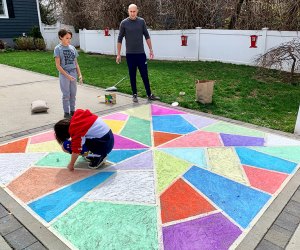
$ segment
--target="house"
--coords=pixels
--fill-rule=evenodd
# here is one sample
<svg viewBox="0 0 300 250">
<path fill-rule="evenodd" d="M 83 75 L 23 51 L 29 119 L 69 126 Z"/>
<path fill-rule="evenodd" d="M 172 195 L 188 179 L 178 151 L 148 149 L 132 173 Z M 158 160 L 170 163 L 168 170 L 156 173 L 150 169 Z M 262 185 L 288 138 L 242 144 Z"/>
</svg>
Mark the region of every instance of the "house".
<svg viewBox="0 0 300 250">
<path fill-rule="evenodd" d="M 38 0 L 0 0 L 0 40 L 4 41 L 9 45 L 13 45 L 13 38 L 25 35 L 35 26 L 40 27 L 41 21 L 40 23 L 40 18 L 39 5 Z"/>
</svg>

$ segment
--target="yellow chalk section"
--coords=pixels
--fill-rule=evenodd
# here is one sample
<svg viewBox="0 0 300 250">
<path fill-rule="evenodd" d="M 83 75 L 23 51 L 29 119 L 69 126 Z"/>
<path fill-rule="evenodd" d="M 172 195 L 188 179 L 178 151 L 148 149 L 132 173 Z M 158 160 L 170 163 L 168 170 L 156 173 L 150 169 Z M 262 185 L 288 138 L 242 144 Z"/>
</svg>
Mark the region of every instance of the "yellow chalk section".
<svg viewBox="0 0 300 250">
<path fill-rule="evenodd" d="M 45 142 L 41 143 L 31 144 L 27 147 L 27 152 L 60 152 L 62 151 L 61 146 L 57 143 L 58 142 L 54 140 L 52 141 Z"/>
<path fill-rule="evenodd" d="M 121 130 L 124 126 L 126 122 L 126 121 L 115 120 L 103 119 L 103 120 L 111 129 L 113 133 L 118 134 L 119 134 Z"/>
<path fill-rule="evenodd" d="M 122 113 L 124 113 L 128 115 L 140 118 L 146 120 L 150 120 L 151 115 L 150 105 L 142 105 L 142 106 L 135 108 L 129 109 Z"/>
<path fill-rule="evenodd" d="M 232 148 L 208 148 L 207 151 L 208 152 L 209 166 L 210 166 L 212 171 L 216 173 L 224 176 L 228 178 L 236 181 L 240 183 L 248 185 L 248 182 L 244 175 L 242 168 L 237 156 Z"/>
</svg>

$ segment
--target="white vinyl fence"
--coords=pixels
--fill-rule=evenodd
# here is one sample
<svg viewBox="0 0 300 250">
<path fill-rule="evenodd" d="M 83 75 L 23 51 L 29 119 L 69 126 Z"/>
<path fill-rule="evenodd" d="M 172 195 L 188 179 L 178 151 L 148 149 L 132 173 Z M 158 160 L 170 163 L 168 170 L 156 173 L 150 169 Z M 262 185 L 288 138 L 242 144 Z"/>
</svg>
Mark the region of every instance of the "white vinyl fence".
<svg viewBox="0 0 300 250">
<path fill-rule="evenodd" d="M 188 30 L 149 30 L 154 50 L 155 59 L 164 60 L 183 60 L 196 61 L 200 60 L 207 61 L 217 61 L 229 63 L 240 64 L 253 65 L 253 61 L 258 55 L 267 51 L 267 50 L 284 42 L 290 41 L 295 38 L 299 38 L 300 33 L 297 31 L 272 31 L 265 28 L 261 30 L 220 30 L 196 28 Z M 84 52 L 98 53 L 112 55 L 116 55 L 116 49 L 117 39 L 119 31 L 115 30 L 109 30 L 110 36 L 105 36 L 104 31 L 100 30 L 84 30 L 79 31 L 80 41 L 80 47 Z M 256 48 L 250 48 L 251 44 L 251 35 L 256 35 L 257 39 Z M 181 35 L 188 36 L 187 46 L 181 46 Z M 122 55 L 125 55 L 125 38 L 122 45 Z M 149 52 L 145 42 L 145 52 Z"/>
<path fill-rule="evenodd" d="M 46 49 L 49 50 L 53 50 L 55 46 L 59 43 L 58 32 L 61 28 L 65 28 L 71 30 L 73 35 L 72 38 L 71 44 L 76 47 L 80 45 L 79 38 L 79 33 L 75 33 L 74 27 L 72 26 L 66 25 L 59 22 L 57 22 L 56 25 L 48 25 L 42 24 L 41 27 L 41 32 L 44 39 L 46 43 Z"/>
</svg>

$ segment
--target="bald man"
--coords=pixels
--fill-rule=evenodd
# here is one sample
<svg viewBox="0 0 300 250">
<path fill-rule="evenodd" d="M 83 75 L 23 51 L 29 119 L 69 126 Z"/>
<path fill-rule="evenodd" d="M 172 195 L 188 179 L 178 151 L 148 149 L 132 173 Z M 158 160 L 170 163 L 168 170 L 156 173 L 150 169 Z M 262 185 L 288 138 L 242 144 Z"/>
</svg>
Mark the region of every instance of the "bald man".
<svg viewBox="0 0 300 250">
<path fill-rule="evenodd" d="M 133 102 L 138 102 L 137 94 L 136 79 L 136 73 L 138 68 L 145 87 L 146 92 L 149 101 L 159 100 L 160 98 L 152 94 L 149 81 L 148 75 L 147 60 L 146 55 L 144 50 L 143 37 L 145 37 L 148 47 L 150 51 L 150 59 L 153 59 L 154 57 L 151 41 L 149 34 L 146 27 L 146 24 L 143 18 L 137 16 L 138 12 L 138 7 L 134 4 L 129 4 L 128 11 L 129 17 L 123 20 L 120 25 L 117 47 L 117 55 L 116 62 L 119 64 L 121 61 L 121 53 L 122 41 L 125 36 L 126 42 L 126 57 L 129 73 L 133 97 Z"/>
</svg>

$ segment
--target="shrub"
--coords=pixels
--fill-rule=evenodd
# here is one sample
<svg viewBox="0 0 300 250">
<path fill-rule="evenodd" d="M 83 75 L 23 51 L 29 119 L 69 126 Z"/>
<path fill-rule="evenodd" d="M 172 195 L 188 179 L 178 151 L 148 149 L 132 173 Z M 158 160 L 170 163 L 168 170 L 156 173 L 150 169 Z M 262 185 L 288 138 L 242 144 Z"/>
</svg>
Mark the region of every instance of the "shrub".
<svg viewBox="0 0 300 250">
<path fill-rule="evenodd" d="M 34 42 L 36 49 L 40 50 L 44 50 L 46 49 L 46 45 L 44 39 L 42 38 L 38 38 L 34 39 Z"/>
<path fill-rule="evenodd" d="M 34 38 L 32 37 L 19 37 L 15 39 L 15 41 L 17 49 L 24 50 L 33 50 L 35 49 Z"/>
<path fill-rule="evenodd" d="M 39 28 L 38 26 L 34 26 L 28 33 L 27 35 L 30 37 L 37 38 L 43 38 Z"/>
<path fill-rule="evenodd" d="M 1 50 L 5 49 L 5 45 L 4 41 L 0 40 L 0 48 Z"/>
</svg>

